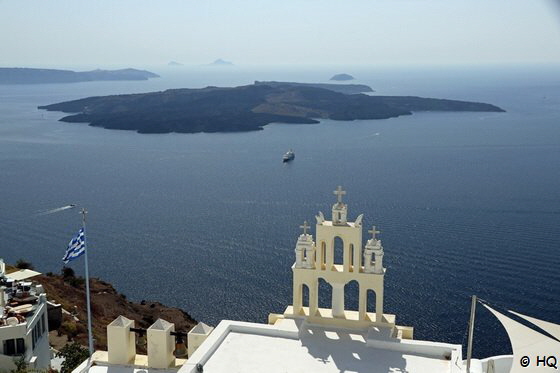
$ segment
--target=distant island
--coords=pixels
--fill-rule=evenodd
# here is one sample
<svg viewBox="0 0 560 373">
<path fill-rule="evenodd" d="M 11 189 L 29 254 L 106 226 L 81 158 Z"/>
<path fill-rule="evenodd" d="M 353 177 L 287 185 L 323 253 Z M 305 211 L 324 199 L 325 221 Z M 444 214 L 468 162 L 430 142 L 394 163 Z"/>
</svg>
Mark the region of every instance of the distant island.
<svg viewBox="0 0 560 373">
<path fill-rule="evenodd" d="M 354 80 L 355 78 L 351 75 L 343 73 L 339 74 L 336 74 L 329 79 L 332 81 L 345 81 Z"/>
<path fill-rule="evenodd" d="M 183 64 L 179 62 L 175 61 L 170 61 L 168 64 L 168 66 L 183 66 Z"/>
<path fill-rule="evenodd" d="M 160 92 L 92 97 L 38 107 L 50 111 L 60 111 L 74 114 L 61 118 L 65 122 L 88 123 L 93 126 L 111 129 L 132 130 L 142 133 L 161 133 L 234 132 L 258 130 L 271 122 L 296 123 L 318 123 L 318 119 L 324 118 L 346 121 L 360 119 L 382 119 L 411 114 L 415 111 L 457 111 L 504 112 L 501 108 L 490 104 L 473 102 L 406 96 L 373 96 L 362 94 L 346 94 L 306 84 L 274 82 L 270 85 L 262 81 L 252 85 L 222 88 L 216 87 L 208 87 L 200 89 L 172 89 Z"/>
<path fill-rule="evenodd" d="M 234 64 L 232 62 L 224 60 L 220 58 L 209 64 L 207 65 L 210 66 L 234 66 Z"/>
<path fill-rule="evenodd" d="M 96 70 L 79 72 L 68 70 L 25 68 L 0 68 L 0 84 L 35 84 L 58 83 L 69 83 L 95 81 L 111 81 L 134 80 L 145 80 L 159 77 L 159 75 L 153 73 L 145 70 L 139 70 L 130 68 L 117 70 Z"/>
</svg>

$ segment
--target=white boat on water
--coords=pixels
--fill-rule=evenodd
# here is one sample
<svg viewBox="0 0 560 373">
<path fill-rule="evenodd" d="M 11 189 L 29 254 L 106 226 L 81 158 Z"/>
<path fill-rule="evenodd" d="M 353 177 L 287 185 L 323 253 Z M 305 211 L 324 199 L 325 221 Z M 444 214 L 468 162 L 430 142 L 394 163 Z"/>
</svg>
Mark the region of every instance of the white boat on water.
<svg viewBox="0 0 560 373">
<path fill-rule="evenodd" d="M 290 150 L 283 155 L 283 163 L 291 161 L 295 159 L 295 154 L 291 148 Z"/>
</svg>

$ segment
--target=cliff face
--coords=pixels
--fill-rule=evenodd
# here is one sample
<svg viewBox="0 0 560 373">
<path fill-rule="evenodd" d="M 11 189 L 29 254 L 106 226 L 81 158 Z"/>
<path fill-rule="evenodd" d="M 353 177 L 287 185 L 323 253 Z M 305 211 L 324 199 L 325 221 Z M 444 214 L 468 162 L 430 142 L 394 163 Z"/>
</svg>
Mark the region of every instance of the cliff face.
<svg viewBox="0 0 560 373">
<path fill-rule="evenodd" d="M 124 316 L 135 321 L 135 326 L 141 328 L 148 328 L 158 317 L 175 324 L 175 330 L 186 332 L 196 325 L 196 321 L 187 313 L 177 308 L 165 306 L 158 302 L 144 301 L 138 303 L 128 301 L 125 296 L 117 292 L 112 285 L 97 278 L 92 278 L 90 283 L 93 321 L 93 331 L 96 349 L 106 350 L 107 346 L 106 326 L 120 315 Z M 79 321 L 75 321 L 71 315 L 63 314 L 63 324 L 59 331 L 62 336 L 56 337 L 57 332 L 51 332 L 51 343 L 56 347 L 61 347 L 68 341 L 69 337 L 87 347 L 87 318 L 85 284 L 79 280 L 68 280 L 59 275 L 41 275 L 33 279 L 43 285 L 47 293 L 47 298 L 61 304 L 64 310 L 74 314 Z M 139 345 L 137 352 L 145 352 L 145 346 Z"/>
<path fill-rule="evenodd" d="M 406 115 L 411 115 L 413 111 L 491 111 L 498 112 L 503 110 L 493 105 L 481 103 L 417 97 L 373 96 L 361 94 L 346 94 L 308 84 L 272 82 L 256 82 L 256 84 L 231 88 L 208 87 L 201 89 L 176 89 L 159 92 L 98 97 L 93 97 L 38 107 L 50 111 L 61 111 L 74 114 L 60 119 L 66 122 L 80 122 L 109 129 L 135 130 L 141 133 L 157 133 L 180 132 L 185 133 L 208 132 L 233 132 L 258 130 L 270 122 L 297 123 L 317 123 L 316 118 L 327 118 L 337 120 L 382 119 Z"/>
</svg>

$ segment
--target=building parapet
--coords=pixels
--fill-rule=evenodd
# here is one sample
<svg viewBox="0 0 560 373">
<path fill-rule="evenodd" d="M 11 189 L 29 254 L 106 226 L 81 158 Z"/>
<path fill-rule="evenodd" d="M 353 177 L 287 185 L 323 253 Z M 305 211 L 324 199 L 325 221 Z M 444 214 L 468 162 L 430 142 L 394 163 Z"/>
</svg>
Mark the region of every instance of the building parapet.
<svg viewBox="0 0 560 373">
<path fill-rule="evenodd" d="M 126 370 L 145 369 L 174 372 L 186 362 L 187 351 L 184 341 L 188 336 L 189 348 L 189 357 L 210 335 L 214 328 L 201 322 L 188 333 L 175 331 L 175 325 L 162 319 L 157 320 L 147 329 L 135 328 L 134 321 L 120 315 L 107 326 L 107 351 L 96 351 L 92 356 L 90 368 L 94 366 L 100 367 L 104 366 L 109 367 L 119 366 Z M 136 334 L 147 338 L 148 353 L 145 355 L 136 353 Z M 73 371 L 80 372 L 88 368 L 86 361 Z"/>
</svg>

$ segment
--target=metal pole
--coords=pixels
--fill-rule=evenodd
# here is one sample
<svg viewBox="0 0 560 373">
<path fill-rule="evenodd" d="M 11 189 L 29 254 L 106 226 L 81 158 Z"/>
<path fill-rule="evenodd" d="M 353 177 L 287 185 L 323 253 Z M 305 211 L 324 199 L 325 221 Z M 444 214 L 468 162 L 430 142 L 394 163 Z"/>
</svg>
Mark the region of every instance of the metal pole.
<svg viewBox="0 0 560 373">
<path fill-rule="evenodd" d="M 476 295 L 472 295 L 472 299 L 470 316 L 468 334 L 467 357 L 467 373 L 470 373 L 470 369 L 472 353 L 472 348 L 474 329 L 475 316 L 477 299 Z"/>
<path fill-rule="evenodd" d="M 88 340 L 90 357 L 92 356 L 94 351 L 92 331 L 92 320 L 91 313 L 90 294 L 89 277 L 88 260 L 88 256 L 86 230 L 86 218 L 87 210 L 83 207 L 81 211 L 83 218 L 84 241 L 85 261 L 85 267 L 86 289 L 87 310 L 88 324 Z"/>
</svg>

